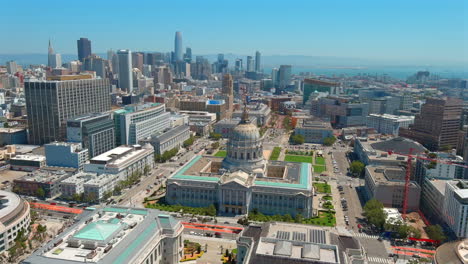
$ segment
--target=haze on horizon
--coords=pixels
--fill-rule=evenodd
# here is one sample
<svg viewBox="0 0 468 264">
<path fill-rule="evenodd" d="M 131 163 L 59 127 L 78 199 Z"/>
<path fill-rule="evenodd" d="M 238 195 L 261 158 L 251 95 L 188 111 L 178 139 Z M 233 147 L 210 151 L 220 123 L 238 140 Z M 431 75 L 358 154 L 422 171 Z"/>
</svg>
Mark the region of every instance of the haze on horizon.
<svg viewBox="0 0 468 264">
<path fill-rule="evenodd" d="M 104 53 L 109 49 L 126 48 L 137 51 L 174 51 L 174 31 L 182 31 L 183 47 L 191 47 L 194 54 L 214 54 L 219 53 L 252 54 L 258 49 L 264 55 L 297 55 L 331 57 L 356 58 L 364 60 L 421 63 L 463 64 L 468 63 L 467 44 L 468 37 L 467 4 L 464 0 L 443 1 L 429 0 L 423 1 L 385 0 L 381 1 L 361 0 L 356 1 L 334 0 L 321 1 L 291 0 L 287 4 L 274 1 L 236 1 L 236 5 L 229 1 L 140 1 L 132 6 L 126 1 L 91 1 L 67 2 L 65 7 L 62 1 L 51 0 L 41 2 L 33 1 L 11 2 L 3 6 L 4 37 L 0 43 L 0 54 L 46 53 L 48 40 L 52 40 L 55 51 L 64 54 L 76 54 L 76 40 L 84 36 L 92 41 L 93 53 Z"/>
</svg>

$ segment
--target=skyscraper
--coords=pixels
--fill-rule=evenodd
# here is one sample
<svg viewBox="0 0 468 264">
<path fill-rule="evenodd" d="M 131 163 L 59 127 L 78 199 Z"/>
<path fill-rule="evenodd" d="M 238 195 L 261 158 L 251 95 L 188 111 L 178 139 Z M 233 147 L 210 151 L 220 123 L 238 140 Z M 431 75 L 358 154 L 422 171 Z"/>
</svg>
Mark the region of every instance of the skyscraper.
<svg viewBox="0 0 468 264">
<path fill-rule="evenodd" d="M 234 98 L 233 93 L 233 79 L 231 74 L 226 74 L 223 76 L 222 89 L 222 93 L 227 103 L 228 112 L 227 117 L 230 118 L 232 117 L 233 109 L 233 102 Z"/>
<path fill-rule="evenodd" d="M 118 57 L 119 73 L 119 88 L 126 91 L 127 93 L 131 93 L 133 90 L 133 84 L 132 63 L 132 54 L 130 50 L 119 50 L 117 53 Z"/>
<path fill-rule="evenodd" d="M 175 37 L 175 41 L 174 56 L 174 60 L 175 62 L 184 60 L 183 59 L 183 53 L 182 40 L 182 36 L 181 32 L 177 31 Z"/>
<path fill-rule="evenodd" d="M 291 80 L 291 65 L 280 65 L 278 77 L 279 87 L 280 89 L 284 89 L 286 86 L 290 84 Z"/>
<path fill-rule="evenodd" d="M 83 69 L 89 71 L 95 71 L 97 76 L 102 77 L 100 78 L 105 78 L 107 74 L 106 73 L 106 61 L 102 58 L 94 54 L 84 58 L 82 66 Z"/>
<path fill-rule="evenodd" d="M 186 48 L 186 52 L 184 58 L 184 59 L 187 63 L 191 63 L 192 59 L 192 49 L 189 47 Z"/>
<path fill-rule="evenodd" d="M 141 71 L 143 71 L 143 65 L 144 61 L 143 57 L 144 54 L 140 52 L 136 52 L 132 53 L 132 66 L 133 68 L 137 68 Z"/>
<path fill-rule="evenodd" d="M 240 73 L 238 72 L 242 72 L 243 68 L 243 63 L 242 59 L 236 59 L 235 64 L 235 72 Z"/>
<path fill-rule="evenodd" d="M 49 39 L 48 54 L 48 66 L 51 68 L 56 68 L 61 67 L 62 63 L 60 54 L 56 54 L 53 48 L 50 40 Z"/>
<path fill-rule="evenodd" d="M 463 101 L 457 98 L 449 98 L 445 99 L 441 98 L 428 98 L 425 104 L 423 105 L 419 114 L 415 116 L 414 124 L 407 129 L 401 128 L 399 134 L 401 136 L 409 138 L 419 142 L 431 150 L 439 150 L 445 148 L 456 148 L 458 144 L 462 108 L 463 106 Z"/>
<path fill-rule="evenodd" d="M 255 58 L 255 72 L 260 72 L 261 70 L 261 53 L 258 51 L 256 51 Z"/>
<path fill-rule="evenodd" d="M 81 75 L 75 75 L 77 76 L 70 80 L 70 76 L 59 77 L 58 80 L 50 81 L 25 81 L 25 93 L 30 144 L 40 145 L 55 141 L 63 141 L 66 137 L 66 124 L 67 120 L 76 116 L 85 114 L 109 111 L 111 107 L 110 87 L 108 79 L 86 79 Z"/>
<path fill-rule="evenodd" d="M 77 40 L 78 58 L 81 62 L 82 61 L 87 57 L 90 56 L 92 52 L 91 47 L 91 41 L 86 38 L 79 38 L 81 39 Z"/>
<path fill-rule="evenodd" d="M 251 72 L 254 71 L 254 62 L 252 56 L 247 56 L 247 66 L 246 70 L 247 72 Z"/>
<path fill-rule="evenodd" d="M 14 74 L 18 71 L 18 67 L 15 61 L 11 60 L 6 63 L 7 72 L 10 74 Z"/>
<path fill-rule="evenodd" d="M 273 68 L 271 74 L 271 76 L 273 87 L 277 87 L 278 85 L 278 70 L 277 68 Z"/>
</svg>

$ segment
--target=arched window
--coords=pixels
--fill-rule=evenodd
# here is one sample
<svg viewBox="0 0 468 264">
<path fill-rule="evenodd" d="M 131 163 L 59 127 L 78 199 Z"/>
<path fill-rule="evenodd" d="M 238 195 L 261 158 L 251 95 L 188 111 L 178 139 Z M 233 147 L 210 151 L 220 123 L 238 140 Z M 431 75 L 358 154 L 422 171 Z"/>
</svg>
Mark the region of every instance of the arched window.
<svg viewBox="0 0 468 264">
<path fill-rule="evenodd" d="M 237 152 L 234 152 L 234 158 L 237 159 Z"/>
<path fill-rule="evenodd" d="M 256 152 L 253 153 L 253 158 L 256 159 L 257 157 Z"/>
<path fill-rule="evenodd" d="M 243 160 L 244 159 L 244 155 L 243 154 L 245 153 L 240 153 L 240 159 Z"/>
<path fill-rule="evenodd" d="M 247 160 L 250 160 L 250 153 L 247 153 Z"/>
</svg>

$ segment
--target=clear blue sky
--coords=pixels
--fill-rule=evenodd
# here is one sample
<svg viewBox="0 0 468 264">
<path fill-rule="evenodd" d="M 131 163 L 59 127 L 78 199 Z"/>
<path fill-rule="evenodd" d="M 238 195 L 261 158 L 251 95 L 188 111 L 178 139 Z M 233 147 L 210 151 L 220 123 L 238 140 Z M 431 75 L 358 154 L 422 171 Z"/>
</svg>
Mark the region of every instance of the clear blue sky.
<svg viewBox="0 0 468 264">
<path fill-rule="evenodd" d="M 49 1 L 26 0 L 22 1 L 10 1 L 2 6 L 2 37 L 0 43 L 0 53 L 46 53 L 48 38 L 52 39 L 55 50 L 60 53 L 76 53 L 76 40 L 80 37 L 87 37 L 92 40 L 93 52 L 102 53 L 109 49 L 127 48 L 134 50 L 173 51 L 174 33 L 178 30 L 183 32 L 183 47 L 191 46 L 194 54 L 232 53 L 241 54 L 253 54 L 257 49 L 266 55 L 301 55 L 345 57 L 382 60 L 397 60 L 431 62 L 468 62 L 468 0 L 331 0 L 216 0 L 175 0 L 131 1 L 107 0 Z"/>
</svg>

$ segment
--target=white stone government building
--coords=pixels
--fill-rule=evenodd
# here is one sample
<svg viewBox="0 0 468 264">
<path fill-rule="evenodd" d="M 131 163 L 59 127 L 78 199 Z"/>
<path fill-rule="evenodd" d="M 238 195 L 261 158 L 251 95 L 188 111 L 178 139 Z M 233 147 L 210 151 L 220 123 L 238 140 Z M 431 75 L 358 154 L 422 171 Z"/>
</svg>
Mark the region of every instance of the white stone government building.
<svg viewBox="0 0 468 264">
<path fill-rule="evenodd" d="M 167 186 L 166 203 L 197 207 L 204 207 L 214 204 L 221 215 L 233 215 L 246 214 L 255 209 L 264 214 L 272 215 L 277 214 L 289 214 L 293 216 L 300 214 L 305 217 L 312 217 L 312 204 L 313 194 L 311 165 L 307 163 L 284 162 L 280 161 L 268 162 L 264 159 L 262 138 L 256 125 L 250 122 L 245 109 L 240 122 L 234 129 L 230 135 L 227 147 L 227 156 L 223 158 L 211 156 L 196 156 L 185 165 L 178 170 L 168 179 Z"/>
</svg>

